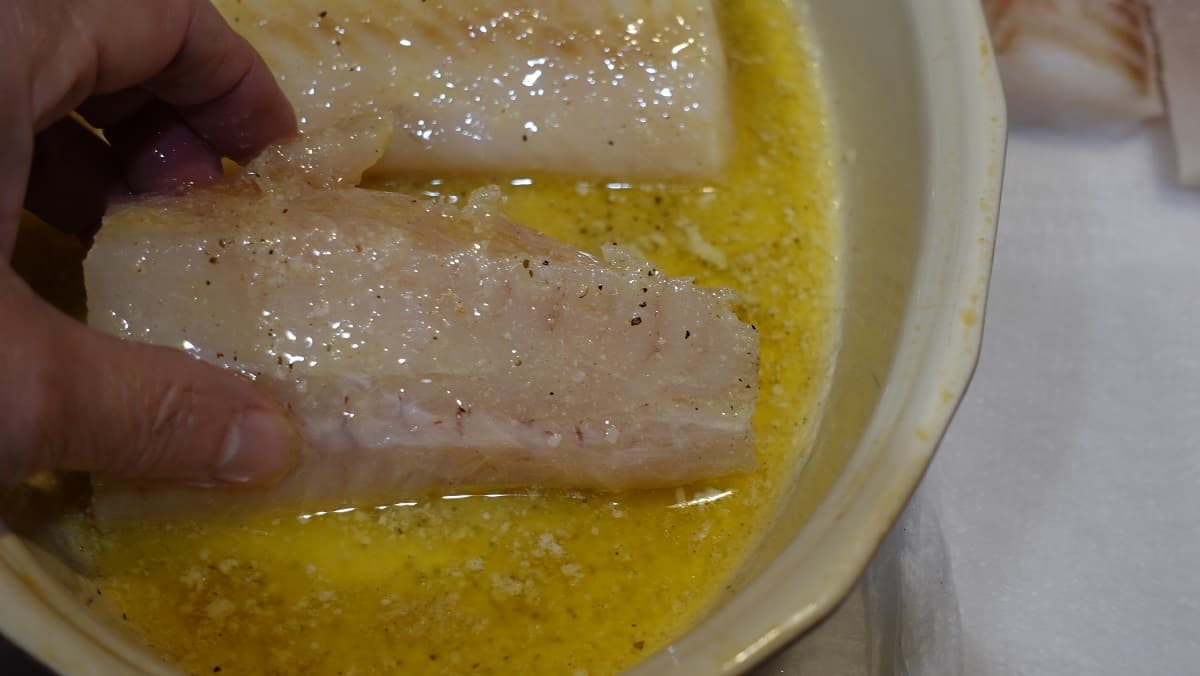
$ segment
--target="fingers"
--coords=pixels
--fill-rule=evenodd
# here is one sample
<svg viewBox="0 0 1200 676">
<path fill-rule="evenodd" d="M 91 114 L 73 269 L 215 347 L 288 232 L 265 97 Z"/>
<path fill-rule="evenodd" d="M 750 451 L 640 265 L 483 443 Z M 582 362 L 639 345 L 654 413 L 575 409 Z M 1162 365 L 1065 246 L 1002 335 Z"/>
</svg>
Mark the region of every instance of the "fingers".
<svg viewBox="0 0 1200 676">
<path fill-rule="evenodd" d="M 0 4 L 0 44 L 7 59 L 0 76 L 0 258 L 10 255 L 23 198 L 49 219 L 74 230 L 90 227 L 108 191 L 121 188 L 113 165 L 128 172 L 132 189 L 163 190 L 220 176 L 218 152 L 243 161 L 274 140 L 296 131 L 291 108 L 260 58 L 205 0 L 132 0 L 118 5 L 105 0 L 41 0 Z M 251 384 L 176 351 L 126 343 L 85 328 L 42 303 L 10 269 L 0 266 L 0 326 L 5 334 L 0 359 L 0 480 L 14 480 L 44 468 L 220 483 L 267 481 L 288 468 L 295 438 L 289 426 L 271 402 Z M 94 112 L 113 120 L 114 156 L 109 156 L 77 127 L 55 124 L 85 99 L 112 93 Z M 37 182 L 27 194 L 26 177 L 32 166 Z M 34 134 L 47 131 L 37 142 L 38 160 L 34 162 Z M 142 105 L 155 98 L 166 105 Z"/>
<path fill-rule="evenodd" d="M 166 192 L 197 185 L 212 183 L 222 176 L 220 155 L 185 123 L 176 112 L 161 102 L 154 101 L 148 104 L 141 110 L 128 118 L 107 128 L 104 133 L 112 144 L 113 152 L 129 186 L 135 192 Z"/>
<path fill-rule="evenodd" d="M 173 192 L 187 187 L 214 182 L 222 176 L 220 156 L 185 124 L 173 110 L 159 102 L 151 102 L 128 118 L 112 125 L 106 132 L 110 145 L 75 120 L 67 118 L 42 131 L 36 138 L 24 207 L 59 229 L 79 237 L 85 244 L 90 242 L 99 226 L 109 198 L 114 195 L 148 192 Z"/>
<path fill-rule="evenodd" d="M 10 259 L 15 243 L 27 182 L 27 176 L 33 152 L 33 135 L 29 130 L 28 111 L 18 106 L 7 107 L 0 104 L 0 266 Z M 17 94 L 0 76 L 0 102 Z"/>
<path fill-rule="evenodd" d="M 160 0 L 140 3 L 134 12 L 113 12 L 110 3 L 96 0 L 17 3 L 7 10 L 18 13 L 13 24 L 32 27 L 16 34 L 25 41 L 54 48 L 53 58 L 32 58 L 33 114 L 38 129 L 76 105 L 93 126 L 104 129 L 113 151 L 110 158 L 99 140 L 70 122 L 56 121 L 38 135 L 25 205 L 47 221 L 88 241 L 98 226 L 107 197 L 112 191 L 161 192 L 212 182 L 222 176 L 221 154 L 243 162 L 274 140 L 295 132 L 295 117 L 263 61 L 244 39 L 234 33 L 210 4 L 202 0 Z M 24 187 L 7 180 L 0 188 L 0 214 L 8 224 L 20 206 L 13 197 Z M 11 251 L 11 234 L 6 227 L 0 230 L 0 255 Z M 17 162 L 3 161 L 3 170 L 11 178 L 24 174 Z M 0 90 L 14 83 L 11 78 L 0 76 Z M 84 102 L 76 100 L 98 91 Z"/>
<path fill-rule="evenodd" d="M 160 102 L 151 101 L 126 119 L 115 123 L 105 131 L 111 146 L 75 120 L 67 118 L 52 125 L 36 137 L 25 202 L 25 207 L 59 229 L 77 236 L 87 245 L 98 229 L 109 198 L 113 195 L 148 192 L 173 192 L 188 187 L 214 182 L 222 176 L 220 156 L 185 124 L 174 111 Z"/>
<path fill-rule="evenodd" d="M 239 162 L 245 162 L 271 142 L 296 133 L 296 122 L 293 109 L 277 85 L 266 64 L 246 40 L 231 30 L 216 10 L 206 1 L 193 3 L 193 18 L 180 50 L 171 64 L 145 84 L 145 88 L 176 107 L 187 124 L 219 152 Z"/>
<path fill-rule="evenodd" d="M 92 41 L 97 57 L 95 92 L 106 93 L 138 85 L 177 109 L 185 122 L 220 153 L 243 162 L 273 141 L 296 132 L 295 114 L 262 59 L 243 37 L 235 33 L 207 0 L 144 0 L 135 11 L 113 12 L 110 1 L 92 0 L 75 3 L 79 23 L 92 26 Z M 120 48 L 138 44 L 139 49 Z"/>
<path fill-rule="evenodd" d="M 115 94 L 137 86 L 176 108 L 183 120 L 216 150 L 242 162 L 273 141 L 296 132 L 294 112 L 259 55 L 243 38 L 235 33 L 207 0 L 138 0 L 122 3 L 118 12 L 108 0 L 45 0 L 16 4 L 14 22 L 40 27 L 40 34 L 24 37 L 34 51 L 27 80 L 35 84 L 30 95 L 36 130 L 43 129 L 94 95 Z"/>
<path fill-rule="evenodd" d="M 227 485 L 267 482 L 287 471 L 294 457 L 295 435 L 274 405 L 251 384 L 174 350 L 123 342 L 87 329 L 43 304 L 12 272 L 0 272 L 0 325 L 6 328 L 6 349 L 0 352 L 0 402 L 6 414 L 0 418 L 0 482 L 11 483 L 35 471 L 53 469 L 95 472 L 125 477 L 167 479 Z"/>
</svg>

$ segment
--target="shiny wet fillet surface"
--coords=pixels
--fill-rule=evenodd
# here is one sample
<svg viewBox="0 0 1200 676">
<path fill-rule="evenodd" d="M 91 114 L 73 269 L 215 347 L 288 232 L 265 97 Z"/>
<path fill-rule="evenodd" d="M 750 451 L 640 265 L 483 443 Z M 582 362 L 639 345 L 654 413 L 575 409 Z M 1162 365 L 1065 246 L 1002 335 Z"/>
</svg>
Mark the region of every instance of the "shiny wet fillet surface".
<svg viewBox="0 0 1200 676">
<path fill-rule="evenodd" d="M 360 188 L 263 188 L 247 178 L 241 184 L 180 197 L 151 198 L 110 215 L 86 263 L 90 323 L 120 337 L 179 348 L 254 379 L 286 407 L 303 436 L 302 463 L 280 484 L 265 491 L 211 491 L 98 483 L 96 505 L 101 517 L 250 508 L 334 508 L 349 504 L 409 498 L 442 490 L 537 487 L 614 490 L 669 486 L 754 469 L 752 416 L 757 393 L 758 340 L 754 329 L 734 316 L 729 292 L 699 288 L 609 246 L 599 259 L 505 219 L 495 195 L 481 190 L 462 208 Z"/>
<path fill-rule="evenodd" d="M 518 4 L 463 0 L 217 0 L 223 15 L 262 52 L 297 110 L 302 129 L 319 130 L 349 116 L 378 111 L 396 115 L 397 132 L 375 174 L 390 175 L 412 171 L 552 171 L 623 178 L 717 177 L 728 157 L 732 133 L 726 58 L 710 0 L 532 0 Z"/>
</svg>

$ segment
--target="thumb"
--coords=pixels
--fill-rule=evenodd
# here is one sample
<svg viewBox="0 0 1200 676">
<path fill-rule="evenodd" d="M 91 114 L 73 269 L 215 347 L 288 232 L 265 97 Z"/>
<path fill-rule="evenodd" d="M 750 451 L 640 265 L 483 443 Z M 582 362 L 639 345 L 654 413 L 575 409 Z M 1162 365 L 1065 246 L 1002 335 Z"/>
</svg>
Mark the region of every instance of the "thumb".
<svg viewBox="0 0 1200 676">
<path fill-rule="evenodd" d="M 86 471 L 130 478 L 167 479 L 219 485 L 265 482 L 281 476 L 292 464 L 296 440 L 291 427 L 275 405 L 251 383 L 175 350 L 125 342 L 89 329 L 42 302 L 11 270 L 0 271 L 0 331 L 7 334 L 0 360 L 0 436 L 0 483 L 10 483 L 42 470 Z"/>
</svg>

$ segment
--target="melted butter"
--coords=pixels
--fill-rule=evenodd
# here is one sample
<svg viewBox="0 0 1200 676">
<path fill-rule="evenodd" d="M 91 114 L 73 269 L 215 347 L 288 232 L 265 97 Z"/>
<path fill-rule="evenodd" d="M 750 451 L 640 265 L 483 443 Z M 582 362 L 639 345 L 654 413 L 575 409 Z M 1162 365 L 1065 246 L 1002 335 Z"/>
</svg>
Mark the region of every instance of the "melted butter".
<svg viewBox="0 0 1200 676">
<path fill-rule="evenodd" d="M 666 272 L 733 288 L 741 297 L 740 312 L 760 329 L 762 393 L 754 421 L 760 467 L 755 473 L 672 490 L 616 495 L 465 495 L 380 508 L 233 521 L 121 526 L 86 545 L 104 595 L 134 631 L 166 658 L 192 673 L 375 673 L 387 670 L 422 673 L 608 674 L 626 668 L 680 634 L 715 603 L 776 508 L 782 488 L 803 463 L 808 418 L 822 392 L 829 354 L 836 243 L 831 155 L 815 65 L 790 27 L 790 8 L 781 0 L 741 0 L 723 4 L 721 22 L 731 59 L 737 142 L 727 178 L 711 184 L 668 185 L 604 184 L 550 176 L 420 179 L 380 187 L 457 199 L 489 181 L 502 183 L 511 217 L 595 253 L 605 241 L 635 246 Z"/>
</svg>

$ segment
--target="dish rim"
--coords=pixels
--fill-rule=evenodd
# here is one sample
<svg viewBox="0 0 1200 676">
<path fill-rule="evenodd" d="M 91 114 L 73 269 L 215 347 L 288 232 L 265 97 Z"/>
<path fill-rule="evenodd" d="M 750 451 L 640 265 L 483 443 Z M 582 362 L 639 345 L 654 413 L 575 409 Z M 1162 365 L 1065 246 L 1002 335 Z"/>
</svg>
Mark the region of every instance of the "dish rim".
<svg viewBox="0 0 1200 676">
<path fill-rule="evenodd" d="M 983 221 L 954 251 L 956 291 L 938 305 L 932 321 L 915 335 L 910 323 L 898 341 L 924 358 L 908 390 L 919 394 L 893 410 L 877 409 L 853 457 L 809 523 L 749 586 L 687 634 L 627 672 L 634 676 L 656 673 L 742 673 L 790 642 L 828 615 L 848 594 L 916 488 L 966 390 L 978 360 L 1000 198 L 1006 135 L 1005 105 L 984 16 L 980 4 L 943 0 L 914 0 L 908 3 L 926 86 L 937 85 L 925 99 L 959 94 L 960 156 L 971 159 L 958 169 L 969 199 L 959 199 L 952 212 L 966 223 Z M 0 522 L 0 589 L 0 597 L 23 611 L 19 617 L 0 614 L 0 626 L 7 637 L 51 668 L 63 673 L 164 672 L 165 666 L 145 655 L 117 651 L 105 638 L 125 637 L 86 614 L 70 612 L 78 601 L 35 561 L 33 554 Z M 946 107 L 926 104 L 924 125 L 935 144 L 948 124 Z M 892 457 L 864 458 L 862 450 L 871 440 L 893 438 Z M 757 600 L 753 623 L 731 629 L 726 620 Z M 842 499 L 874 489 L 884 489 L 871 505 Z M 807 584 L 788 584 L 797 566 L 822 572 L 805 577 Z M 853 535 L 835 535 L 830 526 L 857 522 L 860 528 Z M 922 215 L 929 220 L 935 206 L 926 201 Z M 971 324 L 961 319 L 968 310 L 978 318 Z M 880 481 L 888 469 L 896 470 L 889 481 Z M 929 76 L 934 73 L 946 75 L 943 83 Z M 915 313 L 910 299 L 906 319 Z M 808 527 L 825 525 L 823 532 Z"/>
<path fill-rule="evenodd" d="M 831 613 L 848 596 L 920 483 L 967 389 L 979 359 L 998 219 L 1007 139 L 1006 106 L 982 5 L 951 0 L 911 0 L 907 4 L 923 95 L 921 114 L 927 154 L 922 224 L 940 223 L 939 234 L 954 234 L 953 247 L 940 263 L 930 261 L 928 241 L 918 250 L 917 278 L 907 304 L 893 364 L 885 382 L 885 391 L 848 463 L 807 523 L 763 572 L 725 604 L 671 644 L 634 667 L 627 675 L 715 673 L 725 675 L 741 674 L 788 645 Z M 942 289 L 933 308 L 921 290 Z M 796 569 L 820 572 L 796 576 Z M 948 154 L 958 162 L 938 162 Z"/>
</svg>

